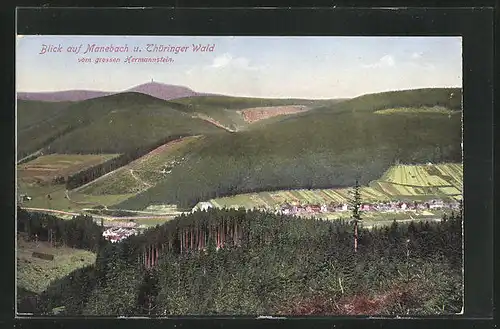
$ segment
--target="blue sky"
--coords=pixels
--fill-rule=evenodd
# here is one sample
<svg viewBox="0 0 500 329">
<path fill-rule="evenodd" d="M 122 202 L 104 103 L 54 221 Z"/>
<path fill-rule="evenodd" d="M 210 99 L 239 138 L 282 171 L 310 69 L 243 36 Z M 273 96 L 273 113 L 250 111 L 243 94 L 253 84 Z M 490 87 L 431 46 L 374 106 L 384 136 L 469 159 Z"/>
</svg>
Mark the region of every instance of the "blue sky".
<svg viewBox="0 0 500 329">
<path fill-rule="evenodd" d="M 196 91 L 241 96 L 265 97 L 324 98 L 353 97 L 363 94 L 392 90 L 432 87 L 462 87 L 462 54 L 460 37 L 229 37 L 143 36 L 17 36 L 16 81 L 17 91 L 51 91 L 77 89 L 120 91 L 150 81 L 187 86 Z M 88 44 L 94 43 L 99 46 L 116 45 L 128 45 L 129 53 L 95 53 L 82 55 Z M 144 50 L 147 44 L 188 46 L 188 51 L 184 53 L 150 53 Z M 126 56 L 141 57 L 172 57 L 173 63 L 123 63 Z M 193 44 L 215 44 L 213 51 L 201 53 L 191 51 Z M 39 54 L 43 45 L 62 45 L 63 52 Z M 93 63 L 97 57 L 119 57 L 121 63 Z M 68 45 L 78 47 L 81 43 L 82 47 L 79 54 L 67 52 Z M 77 62 L 82 56 L 91 58 L 91 63 Z M 143 51 L 137 54 L 131 50 L 138 45 Z"/>
</svg>

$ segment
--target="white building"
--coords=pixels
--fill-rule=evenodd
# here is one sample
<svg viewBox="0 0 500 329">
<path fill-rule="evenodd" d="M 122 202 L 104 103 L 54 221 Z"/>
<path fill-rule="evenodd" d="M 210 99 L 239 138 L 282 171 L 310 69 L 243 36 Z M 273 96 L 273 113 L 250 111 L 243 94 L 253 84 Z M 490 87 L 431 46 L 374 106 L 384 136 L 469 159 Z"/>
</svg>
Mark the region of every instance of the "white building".
<svg viewBox="0 0 500 329">
<path fill-rule="evenodd" d="M 210 202 L 199 202 L 192 210 L 192 212 L 194 212 L 198 210 L 203 211 L 207 210 L 214 207 L 213 206 Z"/>
</svg>

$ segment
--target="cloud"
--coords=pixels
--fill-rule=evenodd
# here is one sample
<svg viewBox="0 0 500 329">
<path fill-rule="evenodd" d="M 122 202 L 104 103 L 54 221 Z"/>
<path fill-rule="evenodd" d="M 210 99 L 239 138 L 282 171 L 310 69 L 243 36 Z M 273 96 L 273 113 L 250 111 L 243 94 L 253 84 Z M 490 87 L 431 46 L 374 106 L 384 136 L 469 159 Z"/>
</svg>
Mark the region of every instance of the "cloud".
<svg viewBox="0 0 500 329">
<path fill-rule="evenodd" d="M 363 65 L 364 68 L 374 68 L 391 67 L 395 66 L 395 60 L 393 56 L 389 55 L 384 55 L 386 56 L 381 57 L 377 62 L 370 64 Z"/>
<path fill-rule="evenodd" d="M 212 63 L 208 68 L 215 69 L 228 68 L 250 70 L 258 70 L 259 67 L 252 65 L 248 59 L 244 57 L 233 57 L 230 53 L 225 53 L 221 55 L 216 57 L 215 57 Z"/>
<path fill-rule="evenodd" d="M 423 53 L 424 52 L 415 52 L 413 53 L 412 53 L 410 57 L 415 60 L 416 59 L 420 59 L 422 57 Z"/>
<path fill-rule="evenodd" d="M 220 68 L 228 66 L 231 62 L 232 61 L 232 57 L 230 54 L 226 53 L 225 54 L 218 56 L 215 58 L 214 58 L 213 62 L 210 66 L 210 67 L 215 68 Z"/>
</svg>

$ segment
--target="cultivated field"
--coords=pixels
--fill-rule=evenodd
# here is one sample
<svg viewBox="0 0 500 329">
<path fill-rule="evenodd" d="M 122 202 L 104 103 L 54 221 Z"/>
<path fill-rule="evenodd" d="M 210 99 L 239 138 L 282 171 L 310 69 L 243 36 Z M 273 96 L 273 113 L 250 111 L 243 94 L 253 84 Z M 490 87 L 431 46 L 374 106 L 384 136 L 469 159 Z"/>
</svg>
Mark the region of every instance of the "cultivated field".
<svg viewBox="0 0 500 329">
<path fill-rule="evenodd" d="M 28 242 L 22 237 L 18 235 L 17 246 L 17 286 L 36 293 L 41 293 L 54 280 L 64 277 L 74 270 L 85 266 L 95 262 L 96 255 L 91 252 L 83 250 L 64 247 L 52 247 L 46 242 Z M 33 252 L 45 253 L 54 255 L 54 260 L 48 260 L 32 257 Z"/>
<path fill-rule="evenodd" d="M 463 174 L 462 164 L 439 164 L 437 165 L 399 165 L 391 167 L 380 179 L 372 182 L 367 186 L 361 187 L 361 199 L 367 202 L 387 201 L 392 200 L 422 201 L 434 198 L 445 199 L 461 199 Z M 347 203 L 350 198 L 350 188 L 340 189 L 320 189 L 308 190 L 304 189 L 243 194 L 209 200 L 214 207 L 274 208 L 285 203 L 314 204 L 323 204 L 332 202 L 339 203 Z"/>
<path fill-rule="evenodd" d="M 19 180 L 24 182 L 49 183 L 57 177 L 66 177 L 93 166 L 107 161 L 118 156 L 118 154 L 81 155 L 75 154 L 51 154 L 49 155 L 45 155 L 23 164 L 17 166 Z"/>
</svg>

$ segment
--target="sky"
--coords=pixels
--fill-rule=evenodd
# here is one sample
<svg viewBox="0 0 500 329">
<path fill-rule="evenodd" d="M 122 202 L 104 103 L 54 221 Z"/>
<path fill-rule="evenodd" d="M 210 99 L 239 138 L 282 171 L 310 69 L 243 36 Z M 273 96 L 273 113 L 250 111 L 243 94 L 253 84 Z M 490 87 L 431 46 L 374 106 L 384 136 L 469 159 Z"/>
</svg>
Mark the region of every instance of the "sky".
<svg viewBox="0 0 500 329">
<path fill-rule="evenodd" d="M 363 94 L 394 90 L 436 87 L 462 87 L 462 42 L 460 37 L 216 37 L 168 36 L 18 36 L 16 40 L 16 87 L 18 92 L 36 92 L 80 89 L 108 91 L 120 91 L 151 81 L 188 87 L 198 92 L 257 97 L 326 99 L 355 97 Z M 92 43 L 99 47 L 114 46 L 127 47 L 128 52 L 90 52 L 83 54 Z M 171 52 L 148 51 L 148 44 L 165 45 L 184 47 L 184 52 L 175 53 Z M 125 62 L 128 56 L 135 58 L 156 57 L 171 58 L 171 62 L 157 63 Z M 94 63 L 99 58 L 118 58 L 120 63 Z M 193 45 L 209 45 L 209 52 L 194 51 Z M 50 45 L 62 51 L 42 53 L 43 45 Z M 79 62 L 83 58 L 88 58 L 91 62 Z M 133 51 L 136 46 L 142 51 Z"/>
</svg>

